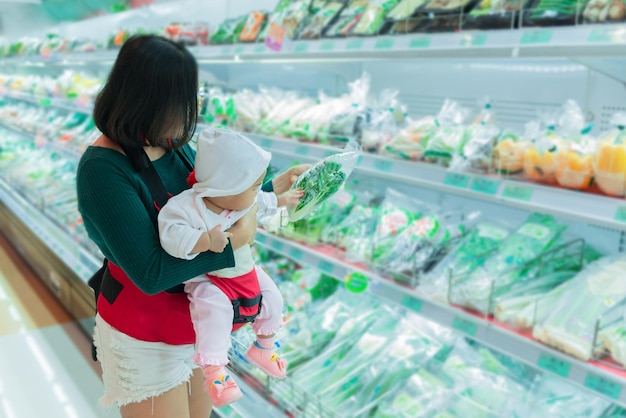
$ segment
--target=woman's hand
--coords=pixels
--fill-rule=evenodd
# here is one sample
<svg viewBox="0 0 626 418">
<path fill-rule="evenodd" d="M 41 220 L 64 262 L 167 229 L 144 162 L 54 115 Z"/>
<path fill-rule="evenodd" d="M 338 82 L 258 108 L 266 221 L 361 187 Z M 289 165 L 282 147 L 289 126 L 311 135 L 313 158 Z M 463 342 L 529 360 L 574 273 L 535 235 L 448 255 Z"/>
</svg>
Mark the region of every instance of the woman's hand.
<svg viewBox="0 0 626 418">
<path fill-rule="evenodd" d="M 239 249 L 246 244 L 253 245 L 257 227 L 257 216 L 258 208 L 256 203 L 247 213 L 232 226 L 229 230 L 233 235 L 231 238 L 231 242 L 233 250 Z"/>
<path fill-rule="evenodd" d="M 274 178 L 272 181 L 274 193 L 278 196 L 288 191 L 291 186 L 296 180 L 299 176 L 312 166 L 309 164 L 302 164 L 290 168 L 284 172 Z"/>
</svg>

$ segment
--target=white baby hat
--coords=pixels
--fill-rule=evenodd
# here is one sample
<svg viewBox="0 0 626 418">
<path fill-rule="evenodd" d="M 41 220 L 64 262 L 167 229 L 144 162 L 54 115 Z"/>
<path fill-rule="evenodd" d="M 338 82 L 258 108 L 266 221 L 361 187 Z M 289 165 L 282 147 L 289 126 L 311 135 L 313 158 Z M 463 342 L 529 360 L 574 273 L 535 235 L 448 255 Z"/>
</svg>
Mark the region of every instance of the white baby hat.
<svg viewBox="0 0 626 418">
<path fill-rule="evenodd" d="M 224 129 L 212 128 L 206 128 L 198 136 L 197 149 L 195 161 L 195 167 L 197 183 L 193 185 L 194 190 L 203 196 L 216 197 L 236 195 L 250 188 L 254 183 L 265 171 L 268 167 L 271 159 L 271 153 L 267 152 L 239 133 Z"/>
</svg>

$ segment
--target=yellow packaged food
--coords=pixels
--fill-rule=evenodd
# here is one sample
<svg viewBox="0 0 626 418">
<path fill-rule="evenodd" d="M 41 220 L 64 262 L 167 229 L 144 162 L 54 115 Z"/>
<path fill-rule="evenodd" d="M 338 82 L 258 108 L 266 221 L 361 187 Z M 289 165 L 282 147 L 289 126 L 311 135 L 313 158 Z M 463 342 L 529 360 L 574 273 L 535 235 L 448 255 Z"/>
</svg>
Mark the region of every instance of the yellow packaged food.
<svg viewBox="0 0 626 418">
<path fill-rule="evenodd" d="M 612 196 L 622 196 L 626 195 L 626 136 L 624 130 L 624 125 L 619 124 L 617 129 L 610 131 L 598 140 L 598 147 L 593 165 L 595 172 L 595 180 L 601 190 L 605 193 Z M 626 114 L 616 115 L 617 120 L 621 118 L 626 118 Z"/>
</svg>

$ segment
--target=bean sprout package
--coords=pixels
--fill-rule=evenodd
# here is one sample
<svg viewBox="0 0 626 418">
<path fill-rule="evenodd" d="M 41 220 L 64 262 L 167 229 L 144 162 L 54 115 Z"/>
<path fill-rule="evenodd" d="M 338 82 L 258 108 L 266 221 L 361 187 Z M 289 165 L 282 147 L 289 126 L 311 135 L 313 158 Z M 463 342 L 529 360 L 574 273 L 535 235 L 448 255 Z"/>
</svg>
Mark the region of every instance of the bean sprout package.
<svg viewBox="0 0 626 418">
<path fill-rule="evenodd" d="M 623 301 L 626 297 L 626 283 L 623 279 L 623 273 L 626 268 L 626 258 L 622 256 L 617 256 L 602 259 L 588 266 L 577 276 L 573 280 L 555 305 L 550 315 L 541 323 L 533 328 L 533 336 L 543 342 L 582 360 L 589 360 L 594 353 L 594 346 L 596 323 L 609 309 Z"/>
<path fill-rule="evenodd" d="M 626 193 L 626 113 L 620 112 L 613 115 L 610 123 L 615 127 L 601 136 L 598 141 L 598 147 L 594 162 L 595 180 L 601 190 L 608 195 L 623 197 Z"/>
<path fill-rule="evenodd" d="M 436 119 L 436 124 L 440 127 L 428 142 L 424 156 L 429 161 L 447 165 L 450 161 L 453 155 L 461 153 L 469 138 L 469 132 L 464 125 L 469 115 L 469 110 L 459 105 L 459 103 L 451 100 L 446 100 L 443 105 Z"/>
<path fill-rule="evenodd" d="M 296 221 L 308 215 L 323 202 L 340 190 L 355 167 L 357 163 L 360 153 L 360 146 L 351 141 L 342 152 L 325 158 L 314 165 L 298 177 L 291 187 L 291 189 L 300 189 L 304 191 L 304 195 L 297 206 L 288 208 L 289 217 L 292 222 Z"/>
</svg>

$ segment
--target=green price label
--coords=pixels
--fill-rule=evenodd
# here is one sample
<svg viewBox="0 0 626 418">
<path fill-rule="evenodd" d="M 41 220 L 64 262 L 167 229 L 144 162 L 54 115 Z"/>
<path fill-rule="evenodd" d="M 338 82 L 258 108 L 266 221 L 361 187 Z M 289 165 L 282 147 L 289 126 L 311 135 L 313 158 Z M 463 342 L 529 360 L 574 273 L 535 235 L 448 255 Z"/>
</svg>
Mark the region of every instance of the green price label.
<svg viewBox="0 0 626 418">
<path fill-rule="evenodd" d="M 381 38 L 376 41 L 375 45 L 375 49 L 380 50 L 387 50 L 393 48 L 394 43 L 394 39 L 392 38 Z"/>
<path fill-rule="evenodd" d="M 489 195 L 495 195 L 499 188 L 500 182 L 497 180 L 488 179 L 479 177 L 473 179 L 471 186 L 471 190 L 481 193 Z"/>
<path fill-rule="evenodd" d="M 621 394 L 622 386 L 616 383 L 610 381 L 594 373 L 589 372 L 585 380 L 584 385 L 588 388 L 615 400 L 618 400 Z"/>
<path fill-rule="evenodd" d="M 51 99 L 49 98 L 42 98 L 38 100 L 38 105 L 42 107 L 47 107 L 51 105 L 52 103 Z"/>
<path fill-rule="evenodd" d="M 335 49 L 335 42 L 333 41 L 326 41 L 321 43 L 320 48 L 321 51 L 331 51 Z"/>
<path fill-rule="evenodd" d="M 334 264 L 328 261 L 324 260 L 320 260 L 317 266 L 319 270 L 323 272 L 331 275 L 334 269 Z"/>
<path fill-rule="evenodd" d="M 279 241 L 274 241 L 272 247 L 273 250 L 280 252 L 283 250 L 284 246 L 283 242 Z"/>
<path fill-rule="evenodd" d="M 414 38 L 411 40 L 409 44 L 409 48 L 414 49 L 422 49 L 429 48 L 431 43 L 431 37 L 429 36 L 419 36 L 421 37 Z"/>
<path fill-rule="evenodd" d="M 422 307 L 422 301 L 411 296 L 405 295 L 402 300 L 402 305 L 411 310 L 415 312 L 420 312 Z"/>
<path fill-rule="evenodd" d="M 553 30 L 530 30 L 525 32 L 522 36 L 521 40 L 521 44 L 543 44 L 548 43 L 552 40 Z"/>
<path fill-rule="evenodd" d="M 550 355 L 545 353 L 541 353 L 538 361 L 537 365 L 541 368 L 556 374 L 562 377 L 567 378 L 569 374 L 571 366 L 568 362 L 554 357 Z"/>
<path fill-rule="evenodd" d="M 349 41 L 348 41 L 346 45 L 346 49 L 349 50 L 358 50 L 362 49 L 363 45 L 363 40 L 361 39 L 353 39 Z"/>
<path fill-rule="evenodd" d="M 457 173 L 447 173 L 444 179 L 444 184 L 450 186 L 460 188 L 467 188 L 469 184 L 470 177 L 466 175 Z"/>
<path fill-rule="evenodd" d="M 503 197 L 505 198 L 522 201 L 529 202 L 532 198 L 533 192 L 533 188 L 527 186 L 511 185 L 506 185 L 503 192 Z"/>
<path fill-rule="evenodd" d="M 301 42 L 296 45 L 294 49 L 295 52 L 304 52 L 308 51 L 309 45 L 309 43 L 307 42 Z"/>
<path fill-rule="evenodd" d="M 376 159 L 374 162 L 374 167 L 377 171 L 386 172 L 391 172 L 393 168 L 393 162 L 388 160 L 380 159 Z"/>
<path fill-rule="evenodd" d="M 239 46 L 235 48 L 234 49 L 234 54 L 236 54 L 236 55 L 240 54 L 244 52 L 245 48 L 244 46 Z"/>
<path fill-rule="evenodd" d="M 477 325 L 473 322 L 457 316 L 454 316 L 452 327 L 457 330 L 471 337 L 475 336 L 477 329 Z"/>
<path fill-rule="evenodd" d="M 345 285 L 348 290 L 354 293 L 362 293 L 367 289 L 368 285 L 368 279 L 363 273 L 353 272 L 348 275 L 345 280 Z"/>
<path fill-rule="evenodd" d="M 626 206 L 618 206 L 615 216 L 615 220 L 624 223 L 626 223 Z"/>
<path fill-rule="evenodd" d="M 592 30 L 588 38 L 588 43 L 607 43 L 612 42 L 614 37 L 614 33 L 612 30 L 605 28 L 598 28 Z"/>
<path fill-rule="evenodd" d="M 269 139 L 263 139 L 262 141 L 261 139 L 260 146 L 262 148 L 271 148 L 273 144 L 273 141 Z"/>
<path fill-rule="evenodd" d="M 304 145 L 300 145 L 295 148 L 295 153 L 298 155 L 303 155 L 305 156 L 309 154 L 310 148 L 310 147 Z"/>
<path fill-rule="evenodd" d="M 291 248 L 289 252 L 289 256 L 293 259 L 297 261 L 298 261 L 302 260 L 303 256 L 303 252 L 300 249 L 296 248 Z"/>
<path fill-rule="evenodd" d="M 254 50 L 255 53 L 261 53 L 266 52 L 267 47 L 266 49 L 265 45 L 259 45 L 255 47 Z"/>
<path fill-rule="evenodd" d="M 264 243 L 266 243 L 267 239 L 267 237 L 265 235 L 261 234 L 257 234 L 255 237 L 255 241 L 256 241 L 263 244 Z"/>
<path fill-rule="evenodd" d="M 487 40 L 487 34 L 483 33 L 477 33 L 479 34 L 467 35 L 466 35 L 461 39 L 460 46 L 464 47 L 475 46 L 484 46 Z"/>
</svg>

